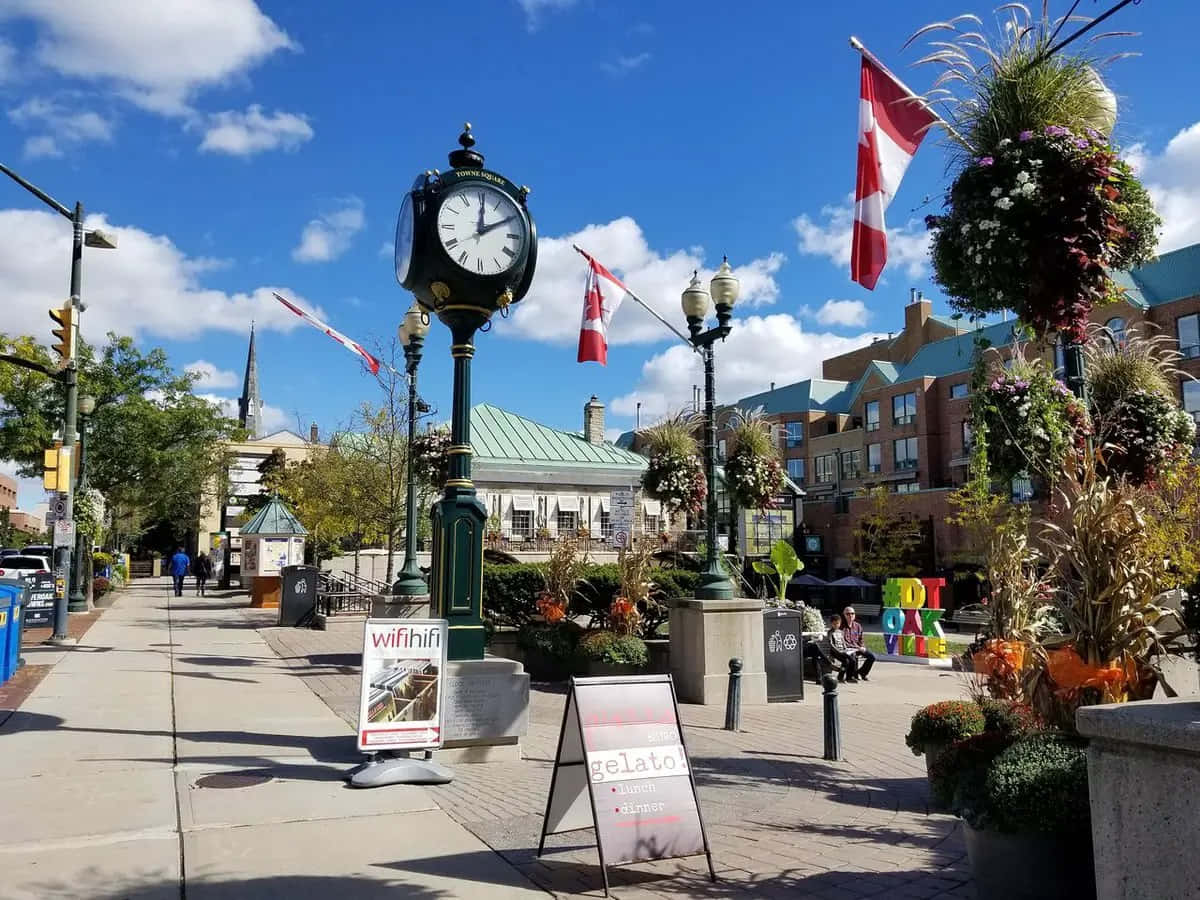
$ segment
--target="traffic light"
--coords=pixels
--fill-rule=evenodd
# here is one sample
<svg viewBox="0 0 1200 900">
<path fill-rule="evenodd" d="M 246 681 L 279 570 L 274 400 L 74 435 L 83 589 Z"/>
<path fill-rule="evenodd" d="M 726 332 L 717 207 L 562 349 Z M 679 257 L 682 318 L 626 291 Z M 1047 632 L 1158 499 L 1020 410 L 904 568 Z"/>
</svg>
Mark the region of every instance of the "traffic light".
<svg viewBox="0 0 1200 900">
<path fill-rule="evenodd" d="M 69 302 L 60 308 L 53 308 L 49 310 L 49 316 L 59 326 L 51 330 L 57 341 L 52 347 L 60 356 L 64 366 L 74 358 L 76 346 L 75 335 L 75 310 L 72 304 Z"/>
<path fill-rule="evenodd" d="M 72 453 L 70 449 L 59 447 L 44 450 L 44 470 L 43 483 L 45 489 L 65 493 L 70 490 L 72 466 Z"/>
</svg>

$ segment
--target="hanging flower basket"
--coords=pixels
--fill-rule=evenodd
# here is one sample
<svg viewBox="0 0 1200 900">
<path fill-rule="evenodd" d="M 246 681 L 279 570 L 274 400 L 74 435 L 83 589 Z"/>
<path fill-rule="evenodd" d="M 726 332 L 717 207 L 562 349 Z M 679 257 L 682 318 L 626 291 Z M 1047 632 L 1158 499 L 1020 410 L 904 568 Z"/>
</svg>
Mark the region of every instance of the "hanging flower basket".
<svg viewBox="0 0 1200 900">
<path fill-rule="evenodd" d="M 783 469 L 778 459 L 773 456 L 765 456 L 740 447 L 729 457 L 724 467 L 726 484 L 738 505 L 745 509 L 768 509 L 778 505 L 777 498 L 783 487 L 784 481 Z"/>
<path fill-rule="evenodd" d="M 707 495 L 707 484 L 701 463 L 698 457 L 667 453 L 651 457 L 643 480 L 644 489 L 663 504 L 671 512 L 699 512 Z"/>
<path fill-rule="evenodd" d="M 1037 132 L 1027 131 L 1000 141 L 997 150 L 966 165 L 950 187 L 945 215 L 927 217 L 927 225 L 934 233 L 931 252 L 936 281 L 948 292 L 953 306 L 976 317 L 1011 309 L 1040 336 L 1059 331 L 1071 342 L 1083 342 L 1091 308 L 1120 296 L 1108 272 L 1137 266 L 1152 257 L 1160 221 L 1143 186 L 1106 138 L 1090 128 L 1080 135 L 1062 126 L 1050 125 Z"/>
<path fill-rule="evenodd" d="M 1192 417 L 1168 398 L 1153 392 L 1138 390 L 1128 394 L 1113 407 L 1103 413 L 1097 435 L 1104 451 L 1102 456 L 1105 472 L 1127 476 L 1134 484 L 1143 484 L 1156 478 L 1159 473 L 1171 463 L 1190 456 L 1196 431 Z"/>
</svg>

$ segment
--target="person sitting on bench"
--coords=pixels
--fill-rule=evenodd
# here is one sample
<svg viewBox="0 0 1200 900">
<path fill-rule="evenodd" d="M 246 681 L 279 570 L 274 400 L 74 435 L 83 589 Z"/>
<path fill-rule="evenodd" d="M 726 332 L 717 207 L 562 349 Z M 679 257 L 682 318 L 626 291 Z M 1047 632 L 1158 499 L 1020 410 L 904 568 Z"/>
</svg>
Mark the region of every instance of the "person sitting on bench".
<svg viewBox="0 0 1200 900">
<path fill-rule="evenodd" d="M 826 635 L 826 639 L 829 643 L 831 656 L 841 663 L 842 668 L 838 676 L 838 680 L 856 684 L 859 680 L 857 656 L 851 652 L 844 633 L 842 617 L 835 613 L 830 617 L 830 627 Z"/>
<path fill-rule="evenodd" d="M 854 657 L 858 676 L 863 681 L 869 681 L 869 674 L 876 660 L 874 653 L 865 647 L 862 625 L 856 620 L 856 613 L 853 607 L 847 606 L 843 611 L 843 634 L 848 652 Z"/>
</svg>

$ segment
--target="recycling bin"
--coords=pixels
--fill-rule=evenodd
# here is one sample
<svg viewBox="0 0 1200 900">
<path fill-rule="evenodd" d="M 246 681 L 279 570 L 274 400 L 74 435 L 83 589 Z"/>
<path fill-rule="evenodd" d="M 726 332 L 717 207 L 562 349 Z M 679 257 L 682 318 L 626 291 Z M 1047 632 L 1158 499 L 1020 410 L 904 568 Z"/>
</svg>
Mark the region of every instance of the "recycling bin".
<svg viewBox="0 0 1200 900">
<path fill-rule="evenodd" d="M 318 569 L 312 566 L 300 565 L 292 565 L 281 568 L 281 586 L 278 625 L 283 626 L 306 625 L 315 616 L 317 599 Z"/>
<path fill-rule="evenodd" d="M 5 581 L 9 583 L 0 583 L 0 683 L 7 682 L 15 673 L 20 664 L 20 652 L 22 625 L 21 616 L 24 589 L 22 585 Z"/>
</svg>

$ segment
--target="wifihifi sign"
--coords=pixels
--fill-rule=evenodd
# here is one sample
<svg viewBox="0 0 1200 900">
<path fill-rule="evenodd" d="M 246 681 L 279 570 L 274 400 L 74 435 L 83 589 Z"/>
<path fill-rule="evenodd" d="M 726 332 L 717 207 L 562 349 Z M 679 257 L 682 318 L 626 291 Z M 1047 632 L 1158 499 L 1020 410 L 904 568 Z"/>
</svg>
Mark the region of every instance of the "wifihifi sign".
<svg viewBox="0 0 1200 900">
<path fill-rule="evenodd" d="M 538 854 L 542 853 L 547 835 L 595 827 L 606 897 L 608 893 L 608 865 L 706 854 L 712 880 L 716 879 L 679 718 L 673 684 L 669 675 L 572 679 L 565 710 Z"/>
<path fill-rule="evenodd" d="M 359 721 L 357 744 L 360 751 L 437 749 L 442 745 L 442 686 L 444 679 L 447 624 L 445 620 L 425 619 L 367 619 L 364 630 Z"/>
</svg>

